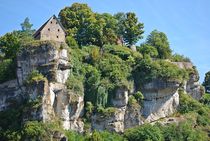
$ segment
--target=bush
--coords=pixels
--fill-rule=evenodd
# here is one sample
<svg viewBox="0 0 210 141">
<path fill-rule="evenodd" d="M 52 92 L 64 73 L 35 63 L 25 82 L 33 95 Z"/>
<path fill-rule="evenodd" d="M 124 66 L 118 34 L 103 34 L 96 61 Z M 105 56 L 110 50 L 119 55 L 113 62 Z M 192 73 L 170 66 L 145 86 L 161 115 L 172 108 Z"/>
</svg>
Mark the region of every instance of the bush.
<svg viewBox="0 0 210 141">
<path fill-rule="evenodd" d="M 76 41 L 73 37 L 69 36 L 67 36 L 66 39 L 66 43 L 67 43 L 69 47 L 73 48 L 77 48 L 78 46 L 78 45 Z"/>
<path fill-rule="evenodd" d="M 138 102 L 137 101 L 133 95 L 131 95 L 130 97 L 129 95 L 128 104 L 128 105 L 132 107 L 133 106 L 137 105 Z"/>
<path fill-rule="evenodd" d="M 66 131 L 65 134 L 68 139 L 68 141 L 85 141 L 85 136 L 82 135 L 76 132 L 72 131 Z"/>
<path fill-rule="evenodd" d="M 68 89 L 79 95 L 83 95 L 84 93 L 83 82 L 83 78 L 78 76 L 70 75 L 67 81 L 66 80 L 66 85 Z"/>
<path fill-rule="evenodd" d="M 171 124 L 160 127 L 161 131 L 162 130 L 164 138 L 164 140 L 169 141 L 200 141 L 204 141 L 208 140 L 208 138 L 207 133 L 206 133 L 198 128 L 198 129 L 192 127 L 194 126 L 192 122 L 190 121 L 184 121 L 186 122 L 181 122 L 177 125 L 178 124 Z"/>
<path fill-rule="evenodd" d="M 134 95 L 135 99 L 141 104 L 142 104 L 144 97 L 144 95 L 139 91 L 137 91 Z"/>
<path fill-rule="evenodd" d="M 107 131 L 100 132 L 96 131 L 94 131 L 92 137 L 93 140 L 91 141 L 100 141 L 100 140 L 103 141 L 125 141 L 125 139 L 121 136 L 119 134 L 107 132 Z M 97 140 L 98 138 L 99 140 Z"/>
<path fill-rule="evenodd" d="M 163 140 L 163 136 L 160 129 L 157 127 L 150 124 L 144 124 L 144 125 L 134 128 L 126 130 L 124 136 L 125 134 L 125 138 L 129 140 L 127 141 L 151 141 L 149 140 L 154 141 L 159 141 Z"/>
<path fill-rule="evenodd" d="M 27 77 L 25 81 L 25 83 L 29 85 L 34 83 L 35 82 L 41 81 L 45 81 L 46 79 L 43 75 L 36 70 L 33 70 Z"/>
<path fill-rule="evenodd" d="M 203 105 L 194 99 L 189 95 L 180 90 L 179 92 L 180 100 L 179 112 L 183 114 L 186 113 L 193 111 L 195 111 L 200 109 L 204 106 Z"/>
<path fill-rule="evenodd" d="M 170 62 L 162 60 L 152 61 L 152 60 L 149 56 L 145 56 L 145 58 L 138 62 L 133 72 L 133 76 L 135 79 L 136 84 L 139 86 L 144 85 L 144 84 L 156 79 L 159 79 L 169 81 L 177 81 L 181 82 L 181 81 L 186 79 L 189 77 L 187 77 L 188 75 L 186 70 L 178 68 L 178 67 Z"/>
<path fill-rule="evenodd" d="M 200 102 L 208 106 L 209 108 L 210 106 L 210 94 L 206 94 L 203 96 L 202 97 L 200 100 Z"/>
<path fill-rule="evenodd" d="M 4 61 L 0 62 L 0 83 L 2 83 L 6 81 L 11 80 L 16 78 L 16 64 L 13 60 L 9 59 L 5 59 L 7 60 L 2 60 Z"/>
<path fill-rule="evenodd" d="M 173 62 L 190 62 L 192 61 L 188 58 L 182 55 L 176 54 L 174 54 L 171 58 L 170 60 Z"/>
<path fill-rule="evenodd" d="M 45 133 L 45 131 L 42 123 L 37 121 L 29 121 L 25 123 L 23 129 L 23 135 L 25 138 L 26 139 L 34 140 L 34 141 L 38 139 L 40 140 L 40 136 L 44 135 Z"/>
</svg>

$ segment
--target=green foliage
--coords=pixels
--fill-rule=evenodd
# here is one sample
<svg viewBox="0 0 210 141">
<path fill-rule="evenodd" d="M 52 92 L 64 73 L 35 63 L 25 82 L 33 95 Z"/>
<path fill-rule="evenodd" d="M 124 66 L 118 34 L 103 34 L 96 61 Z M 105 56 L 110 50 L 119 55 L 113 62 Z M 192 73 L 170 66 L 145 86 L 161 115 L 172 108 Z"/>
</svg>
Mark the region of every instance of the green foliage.
<svg viewBox="0 0 210 141">
<path fill-rule="evenodd" d="M 156 48 L 150 45 L 146 44 L 142 44 L 140 47 L 139 49 L 138 47 L 138 50 L 141 54 L 146 55 L 148 55 L 153 58 L 157 58 L 158 56 L 158 52 Z"/>
<path fill-rule="evenodd" d="M 85 45 L 91 44 L 95 39 L 93 36 L 92 32 L 94 31 L 94 23 L 96 22 L 95 15 L 87 4 L 83 4 L 75 3 L 70 6 L 71 7 L 66 7 L 60 11 L 59 16 L 62 24 L 67 30 L 68 35 L 69 35 L 75 38 L 80 46 Z"/>
<path fill-rule="evenodd" d="M 76 132 L 70 131 L 65 131 L 65 134 L 68 139 L 68 141 L 86 141 L 85 137 L 86 139 L 86 137 Z"/>
<path fill-rule="evenodd" d="M 10 59 L 6 59 L 1 62 L 0 63 L 0 83 L 2 83 L 6 81 L 11 80 L 15 78 L 16 78 L 16 65 L 15 61 L 14 61 Z"/>
<path fill-rule="evenodd" d="M 161 130 L 157 127 L 150 124 L 144 124 L 144 125 L 134 128 L 126 130 L 124 136 L 125 134 L 125 138 L 129 140 L 127 141 L 159 141 L 163 140 L 163 136 Z"/>
<path fill-rule="evenodd" d="M 67 36 L 66 39 L 66 43 L 67 43 L 69 47 L 73 48 L 77 48 L 78 46 L 78 45 L 75 39 L 71 36 Z"/>
<path fill-rule="evenodd" d="M 22 130 L 24 138 L 36 141 L 37 139 L 40 140 L 40 136 L 43 136 L 45 133 L 44 127 L 42 126 L 44 126 L 41 122 L 35 121 L 29 121 L 25 123 L 23 127 L 23 130 Z"/>
<path fill-rule="evenodd" d="M 191 62 L 191 60 L 187 57 L 186 57 L 183 55 L 182 55 L 175 53 L 176 54 L 172 55 L 171 60 L 173 62 Z"/>
<path fill-rule="evenodd" d="M 156 48 L 158 52 L 158 58 L 165 59 L 167 59 L 171 57 L 171 55 L 172 51 L 171 51 L 167 37 L 163 32 L 160 32 L 156 30 L 154 30 L 154 32 L 153 30 L 147 38 L 146 43 L 147 44 Z"/>
<path fill-rule="evenodd" d="M 130 97 L 129 95 L 128 104 L 129 106 L 133 107 L 139 104 L 136 103 L 138 103 L 136 99 L 132 94 Z"/>
<path fill-rule="evenodd" d="M 149 82 L 152 80 L 158 79 L 170 81 L 181 81 L 188 78 L 186 77 L 188 76 L 186 70 L 180 68 L 170 62 L 162 60 L 152 61 L 150 57 L 146 56 L 145 58 L 138 62 L 137 63 L 137 64 L 133 73 L 136 79 L 135 80 L 136 84 L 140 84 L 141 85 L 145 83 L 145 82 Z"/>
<path fill-rule="evenodd" d="M 103 132 L 93 131 L 92 135 L 86 140 L 91 141 L 126 141 L 123 137 L 115 133 L 111 133 L 106 131 Z"/>
<path fill-rule="evenodd" d="M 164 138 L 164 140 L 169 141 L 200 141 L 204 141 L 208 140 L 208 137 L 206 133 L 200 129 L 198 128 L 193 128 L 193 123 L 190 121 L 184 121 L 186 122 L 182 122 L 177 125 L 175 124 L 171 124 L 160 127 L 161 131 L 162 130 Z"/>
<path fill-rule="evenodd" d="M 139 91 L 137 91 L 134 95 L 135 98 L 139 103 L 140 104 L 142 105 L 144 97 L 144 95 Z"/>
<path fill-rule="evenodd" d="M 209 108 L 210 106 L 210 94 L 205 93 L 207 94 L 203 95 L 201 99 L 200 98 L 200 102 L 208 106 Z"/>
<path fill-rule="evenodd" d="M 25 81 L 25 83 L 29 85 L 40 81 L 45 81 L 46 79 L 43 75 L 36 70 L 33 70 L 27 77 Z"/>
<path fill-rule="evenodd" d="M 4 54 L 4 58 L 9 59 L 14 59 L 16 58 L 16 54 L 20 48 L 20 39 L 18 38 L 18 34 L 15 32 L 11 32 L 13 33 L 8 33 L 1 37 L 0 38 L 0 52 Z"/>
<path fill-rule="evenodd" d="M 22 31 L 31 31 L 31 29 L 33 25 L 33 23 L 32 25 L 29 21 L 29 18 L 27 16 L 22 24 L 21 22 L 21 25 Z"/>
<path fill-rule="evenodd" d="M 127 14 L 126 12 L 126 17 L 124 21 L 123 20 L 123 24 L 125 28 L 125 30 L 123 34 L 123 39 L 124 37 L 125 43 L 126 43 L 130 46 L 134 45 L 139 39 L 143 38 L 142 34 L 144 33 L 143 29 L 144 27 L 143 23 L 138 22 L 138 18 L 136 17 L 135 13 L 129 12 Z"/>
<path fill-rule="evenodd" d="M 79 95 L 83 95 L 84 93 L 83 82 L 83 78 L 79 76 L 74 75 L 70 75 L 68 78 L 67 82 L 66 80 L 66 85 L 68 89 Z"/>
<path fill-rule="evenodd" d="M 205 86 L 206 92 L 210 93 L 210 71 L 206 73 L 205 76 L 203 84 Z"/>
<path fill-rule="evenodd" d="M 203 105 L 191 97 L 187 94 L 185 93 L 181 90 L 179 91 L 180 99 L 180 103 L 179 112 L 182 113 L 187 113 L 191 111 L 195 111 L 203 107 Z"/>
<path fill-rule="evenodd" d="M 113 115 L 116 111 L 117 109 L 113 107 L 103 108 L 102 106 L 98 106 L 100 107 L 97 107 L 97 112 L 103 115 L 104 116 L 108 117 L 109 116 Z"/>
<path fill-rule="evenodd" d="M 125 61 L 129 59 L 129 57 L 132 57 L 136 60 L 142 59 L 142 55 L 140 53 L 136 52 L 134 52 L 128 48 L 123 46 L 111 45 L 108 45 L 104 46 L 104 48 L 105 52 L 115 55 L 119 57 L 123 60 Z"/>
</svg>

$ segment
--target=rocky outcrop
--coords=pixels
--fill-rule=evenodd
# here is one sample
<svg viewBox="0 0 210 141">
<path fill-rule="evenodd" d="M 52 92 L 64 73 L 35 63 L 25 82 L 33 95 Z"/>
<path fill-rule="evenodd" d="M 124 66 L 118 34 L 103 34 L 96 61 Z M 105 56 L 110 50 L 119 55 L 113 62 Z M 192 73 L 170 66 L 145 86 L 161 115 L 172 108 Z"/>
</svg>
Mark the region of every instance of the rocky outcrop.
<svg viewBox="0 0 210 141">
<path fill-rule="evenodd" d="M 15 99 L 15 102 L 20 101 L 17 99 L 21 99 L 21 95 L 24 95 L 24 99 L 26 99 L 32 103 L 38 101 L 40 103 L 35 106 L 25 108 L 24 114 L 23 121 L 32 120 L 41 120 L 45 122 L 57 119 L 61 120 L 64 129 L 70 129 L 81 132 L 83 131 L 83 123 L 80 118 L 82 116 L 84 107 L 84 101 L 83 95 L 78 95 L 68 90 L 65 84 L 68 78 L 70 71 L 70 66 L 67 49 L 65 44 L 56 42 L 48 41 L 38 41 L 24 47 L 19 53 L 17 57 L 17 80 L 13 80 L 0 85 L 1 92 L 0 93 L 0 110 L 3 110 L 12 105 L 12 100 Z M 44 75 L 45 79 L 36 81 L 30 84 L 25 84 L 26 79 L 27 81 L 28 76 L 33 70 L 37 70 Z"/>
<path fill-rule="evenodd" d="M 157 119 L 166 117 L 174 113 L 176 110 L 179 104 L 179 97 L 178 93 L 179 83 L 175 81 L 170 82 L 156 79 L 158 80 L 153 80 L 153 81 L 147 84 L 145 84 L 142 90 L 143 95 L 144 95 L 143 114 L 144 117 L 146 122 L 149 122 L 157 120 Z"/>
<path fill-rule="evenodd" d="M 124 132 L 125 129 L 143 124 L 142 118 L 141 115 L 141 109 L 140 105 L 136 104 L 136 106 L 130 106 L 128 103 L 129 95 L 128 97 L 129 90 L 124 87 L 121 87 L 117 89 L 112 99 L 111 98 L 111 102 L 113 106 L 112 108 L 105 109 L 105 111 L 103 112 L 98 112 L 93 115 L 92 118 L 91 125 L 92 123 L 92 129 L 101 130 L 99 131 L 105 130 L 112 131 L 120 133 Z"/>
<path fill-rule="evenodd" d="M 111 114 L 110 112 L 106 114 L 104 113 L 96 113 L 96 114 L 92 116 L 92 129 L 95 129 L 101 131 L 105 130 L 117 132 L 121 133 L 124 132 L 124 124 L 125 120 L 124 119 L 126 107 L 121 107 L 123 108 L 117 108 L 113 109 L 113 110 Z"/>
<path fill-rule="evenodd" d="M 191 62 L 174 62 L 172 63 L 176 64 L 179 68 L 188 70 L 189 74 L 189 78 L 188 80 L 184 82 L 183 87 L 187 94 L 191 95 L 193 98 L 199 100 L 202 96 L 204 93 L 204 89 L 202 85 L 200 84 L 199 79 L 199 75 L 195 67 Z"/>
<path fill-rule="evenodd" d="M 65 83 L 68 77 L 70 70 L 70 65 L 68 57 L 67 49 L 63 48 L 67 45 L 56 42 L 48 41 L 39 41 L 36 43 L 34 43 L 27 46 L 23 48 L 20 52 L 17 57 L 17 76 L 19 84 L 22 85 L 24 81 L 27 77 L 32 71 L 33 70 L 38 70 L 50 81 L 52 81 L 60 83 Z"/>
<path fill-rule="evenodd" d="M 13 80 L 6 82 L 0 85 L 0 111 L 3 111 L 9 108 L 15 107 L 16 106 L 21 103 L 24 94 L 23 94 L 21 89 L 18 84 L 17 80 Z"/>
</svg>

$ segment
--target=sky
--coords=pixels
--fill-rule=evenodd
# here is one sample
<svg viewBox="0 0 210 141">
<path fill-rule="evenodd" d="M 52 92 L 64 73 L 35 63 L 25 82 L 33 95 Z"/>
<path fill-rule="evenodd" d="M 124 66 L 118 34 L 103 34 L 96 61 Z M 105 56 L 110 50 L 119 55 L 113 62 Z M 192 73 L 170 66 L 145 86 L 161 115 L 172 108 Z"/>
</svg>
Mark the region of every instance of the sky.
<svg viewBox="0 0 210 141">
<path fill-rule="evenodd" d="M 75 2 L 82 3 L 87 3 L 91 7 L 94 12 L 103 13 L 105 12 L 113 14 L 119 12 L 135 12 L 139 19 L 139 21 L 144 23 L 144 31 L 145 29 L 144 38 L 139 42 L 143 42 L 147 36 L 152 30 L 156 29 L 165 33 L 169 40 L 170 46 L 174 53 L 182 54 L 190 58 L 199 71 L 200 77 L 200 82 L 203 82 L 204 77 L 206 72 L 210 70 L 210 0 L 1 0 L 0 5 L 0 36 L 4 35 L 5 33 L 20 29 L 20 25 L 26 17 L 29 17 L 30 21 L 33 25 L 33 29 L 38 29 L 44 22 L 50 18 L 53 14 L 58 15 L 59 11 L 65 7 L 70 5 Z"/>
</svg>

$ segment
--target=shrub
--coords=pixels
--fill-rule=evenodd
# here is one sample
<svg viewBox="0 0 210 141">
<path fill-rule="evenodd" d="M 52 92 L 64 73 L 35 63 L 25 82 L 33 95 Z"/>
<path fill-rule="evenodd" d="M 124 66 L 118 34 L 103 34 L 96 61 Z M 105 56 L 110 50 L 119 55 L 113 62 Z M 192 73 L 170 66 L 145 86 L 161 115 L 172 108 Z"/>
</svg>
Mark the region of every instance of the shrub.
<svg viewBox="0 0 210 141">
<path fill-rule="evenodd" d="M 25 139 L 35 140 L 33 141 L 37 140 L 40 140 L 40 136 L 43 136 L 45 133 L 44 127 L 42 123 L 37 121 L 29 121 L 25 123 L 23 129 L 22 134 L 23 132 L 23 136 L 25 137 Z"/>
<path fill-rule="evenodd" d="M 152 60 L 149 56 L 145 56 L 145 58 L 138 62 L 134 69 L 133 73 L 135 80 L 136 84 L 139 86 L 149 82 L 155 79 L 158 79 L 170 81 L 180 81 L 180 82 L 185 79 L 187 79 L 187 71 L 183 69 L 178 68 L 178 67 L 170 62 L 162 60 L 152 61 Z"/>
<path fill-rule="evenodd" d="M 200 100 L 200 102 L 208 106 L 209 108 L 210 106 L 210 94 L 206 94 L 203 96 L 202 97 Z"/>
<path fill-rule="evenodd" d="M 11 80 L 16 78 L 16 64 L 13 60 L 9 59 L 5 59 L 7 60 L 2 60 L 4 61 L 0 62 L 0 83 L 2 83 L 6 81 Z"/>
<path fill-rule="evenodd" d="M 30 85 L 31 84 L 35 82 L 41 81 L 45 81 L 46 79 L 43 75 L 36 70 L 33 70 L 27 77 L 25 81 L 25 83 Z"/>
<path fill-rule="evenodd" d="M 188 58 L 182 55 L 178 54 L 174 54 L 171 58 L 170 60 L 173 62 L 190 62 L 192 61 Z"/>
<path fill-rule="evenodd" d="M 163 136 L 160 129 L 156 126 L 154 126 L 150 124 L 144 124 L 144 125 L 134 128 L 126 130 L 124 136 L 125 134 L 125 138 L 129 140 L 127 141 L 144 141 L 148 140 L 149 141 L 149 140 L 154 141 L 159 141 L 163 140 Z"/>
<path fill-rule="evenodd" d="M 134 96 L 132 94 L 130 97 L 129 95 L 128 104 L 130 106 L 134 106 L 138 103 Z"/>
<path fill-rule="evenodd" d="M 70 75 L 67 81 L 66 80 L 66 85 L 68 89 L 79 95 L 83 95 L 84 93 L 83 82 L 83 78 L 79 76 Z"/>
<path fill-rule="evenodd" d="M 186 122 L 181 122 L 178 124 L 171 124 L 160 127 L 161 131 L 162 130 L 164 138 L 164 140 L 169 141 L 199 141 L 204 141 L 208 140 L 208 138 L 207 133 L 206 133 L 198 128 L 198 129 L 192 127 L 194 126 L 192 122 L 190 121 L 184 121 Z"/>
<path fill-rule="evenodd" d="M 202 104 L 197 101 L 194 99 L 189 95 L 180 90 L 179 92 L 180 100 L 179 112 L 183 114 L 183 113 L 187 113 L 191 111 L 195 111 L 200 109 L 202 108 Z"/>
<path fill-rule="evenodd" d="M 144 95 L 139 91 L 137 91 L 134 95 L 135 99 L 140 103 L 142 103 L 144 98 Z"/>
<path fill-rule="evenodd" d="M 73 48 L 77 48 L 78 46 L 78 45 L 75 39 L 71 36 L 67 36 L 66 39 L 66 43 L 67 43 L 69 47 Z"/>
<path fill-rule="evenodd" d="M 72 131 L 66 131 L 65 134 L 68 139 L 68 141 L 85 141 L 85 136 L 82 135 L 76 132 Z"/>
</svg>

